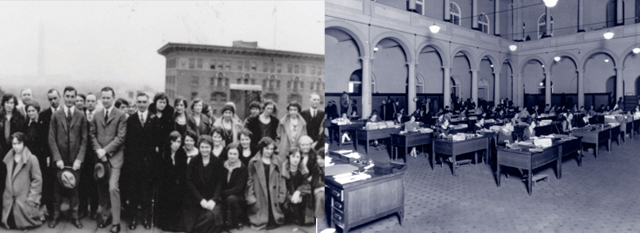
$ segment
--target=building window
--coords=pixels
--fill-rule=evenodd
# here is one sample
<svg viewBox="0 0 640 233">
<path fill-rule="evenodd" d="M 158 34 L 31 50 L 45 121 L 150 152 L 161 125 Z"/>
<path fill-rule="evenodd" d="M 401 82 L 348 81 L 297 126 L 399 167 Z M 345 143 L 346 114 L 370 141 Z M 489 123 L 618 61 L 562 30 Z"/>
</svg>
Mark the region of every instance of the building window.
<svg viewBox="0 0 640 233">
<path fill-rule="evenodd" d="M 288 64 L 288 68 L 287 71 L 288 73 L 292 73 L 293 71 L 293 65 L 292 64 Z"/>
<path fill-rule="evenodd" d="M 219 70 L 223 70 L 223 62 L 224 61 L 220 60 L 218 61 L 217 62 L 217 69 Z"/>
<path fill-rule="evenodd" d="M 197 76 L 192 76 L 192 78 L 191 82 L 192 86 L 197 86 L 195 87 L 199 86 L 199 77 Z"/>
<path fill-rule="evenodd" d="M 225 61 L 225 70 L 230 70 L 231 68 L 230 61 Z"/>
<path fill-rule="evenodd" d="M 323 71 L 324 67 L 318 67 L 318 71 L 317 69 L 318 73 L 319 76 L 323 75 Z"/>
<path fill-rule="evenodd" d="M 287 82 L 287 88 L 290 89 L 292 88 L 292 81 L 290 80 L 288 81 Z"/>
<path fill-rule="evenodd" d="M 251 62 L 251 71 L 257 71 L 257 64 L 254 60 L 254 62 Z"/>
<path fill-rule="evenodd" d="M 227 97 L 226 93 L 221 93 L 219 94 L 220 98 L 219 97 L 220 101 L 221 102 L 227 102 Z"/>
<path fill-rule="evenodd" d="M 189 67 L 190 69 L 194 69 L 195 68 L 195 64 L 196 60 L 195 58 L 189 58 Z"/>
<path fill-rule="evenodd" d="M 306 68 L 303 64 L 301 67 L 301 74 L 305 74 Z"/>
<path fill-rule="evenodd" d="M 249 74 L 245 74 L 244 77 L 244 84 L 249 84 L 250 76 Z"/>
<path fill-rule="evenodd" d="M 544 13 L 539 17 L 538 22 L 538 39 L 542 38 L 542 36 L 546 34 L 546 13 Z M 553 28 L 554 21 L 552 16 L 551 15 L 550 30 L 550 35 L 548 36 L 553 36 Z"/>
<path fill-rule="evenodd" d="M 316 74 L 315 71 L 315 66 L 311 66 L 310 69 L 310 71 L 311 75 L 315 75 Z"/>
<path fill-rule="evenodd" d="M 226 78 L 225 82 L 225 86 L 227 86 L 228 88 L 229 84 L 229 78 Z"/>
<path fill-rule="evenodd" d="M 270 72 L 273 73 L 275 72 L 275 64 L 276 63 L 272 62 L 270 64 Z"/>
<path fill-rule="evenodd" d="M 211 70 L 215 70 L 216 68 L 216 61 L 213 59 L 211 59 L 210 62 L 210 68 Z"/>
<path fill-rule="evenodd" d="M 198 58 L 197 61 L 197 67 L 195 68 L 202 69 L 203 69 L 203 60 L 202 58 Z"/>
<path fill-rule="evenodd" d="M 242 71 L 243 67 L 243 61 L 238 61 L 237 66 L 237 70 Z"/>
<path fill-rule="evenodd" d="M 167 59 L 166 62 L 166 67 L 167 69 L 174 68 L 176 67 L 177 63 L 175 58 L 170 58 L 172 59 Z"/>
<path fill-rule="evenodd" d="M 282 69 L 282 64 L 278 63 L 277 66 L 277 73 L 281 73 Z"/>
<path fill-rule="evenodd" d="M 454 2 L 450 2 L 450 14 L 451 22 L 454 24 L 461 25 L 461 11 L 458 5 Z"/>
<path fill-rule="evenodd" d="M 490 25 L 489 22 L 490 22 L 489 19 L 485 13 L 480 13 L 480 14 L 478 17 L 479 30 L 485 33 L 490 33 L 489 30 L 490 27 L 488 26 Z"/>
<path fill-rule="evenodd" d="M 213 102 L 217 102 L 217 94 L 218 93 L 214 92 L 210 94 L 210 101 Z"/>
<path fill-rule="evenodd" d="M 217 78 L 217 85 L 218 87 L 222 87 L 223 83 L 223 79 L 224 77 L 223 73 L 218 73 Z"/>
<path fill-rule="evenodd" d="M 254 85 L 256 84 L 256 79 L 251 79 L 251 84 Z"/>
<path fill-rule="evenodd" d="M 299 72 L 299 65 L 295 65 L 294 72 L 296 74 L 300 73 Z"/>
<path fill-rule="evenodd" d="M 317 78 L 319 79 L 316 79 L 316 84 L 315 82 L 316 86 L 316 90 L 321 90 L 321 84 L 323 84 L 323 80 L 321 78 Z"/>
<path fill-rule="evenodd" d="M 264 62 L 263 65 L 263 72 L 266 72 L 264 73 L 268 72 L 269 68 L 268 62 Z"/>
<path fill-rule="evenodd" d="M 269 88 L 275 88 L 275 83 L 276 79 L 274 75 L 271 75 L 269 79 Z"/>
<path fill-rule="evenodd" d="M 198 97 L 198 92 L 192 92 L 191 95 L 191 100 L 192 100 Z"/>
<path fill-rule="evenodd" d="M 242 84 L 242 79 L 240 78 L 238 79 L 237 80 L 237 84 Z"/>
<path fill-rule="evenodd" d="M 211 77 L 210 80 L 210 86 L 213 87 L 215 86 L 215 82 L 216 78 L 215 77 Z"/>
</svg>

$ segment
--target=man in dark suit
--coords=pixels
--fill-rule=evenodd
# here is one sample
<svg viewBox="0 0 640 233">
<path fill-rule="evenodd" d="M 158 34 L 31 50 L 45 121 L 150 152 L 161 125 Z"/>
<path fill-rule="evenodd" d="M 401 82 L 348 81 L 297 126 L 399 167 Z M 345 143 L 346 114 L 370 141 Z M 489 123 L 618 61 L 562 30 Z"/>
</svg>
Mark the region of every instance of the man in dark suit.
<svg viewBox="0 0 640 233">
<path fill-rule="evenodd" d="M 96 158 L 97 157 L 94 150 L 90 147 L 86 152 L 84 165 L 81 171 L 80 195 L 79 214 L 81 219 L 86 215 L 90 208 L 90 218 L 94 220 L 97 219 L 98 197 L 98 193 L 95 180 L 93 176 L 94 172 L 94 166 Z M 96 111 L 97 99 L 96 94 L 90 93 L 85 96 L 85 112 L 84 112 L 88 125 L 94 120 L 94 116 Z M 89 132 L 87 132 L 87 138 L 89 138 Z"/>
<path fill-rule="evenodd" d="M 148 108 L 149 102 L 149 96 L 144 93 L 137 94 L 136 101 L 138 111 L 127 119 L 127 136 L 125 142 L 125 151 L 126 163 L 124 164 L 127 176 L 123 178 L 126 182 L 129 189 L 127 192 L 130 199 L 131 215 L 133 218 L 129 226 L 130 230 L 136 230 L 138 211 L 138 205 L 142 206 L 142 222 L 145 229 L 151 229 L 151 210 L 153 195 L 154 168 L 155 147 L 153 127 L 153 121 L 156 119 L 154 115 L 149 114 Z"/>
<path fill-rule="evenodd" d="M 57 169 L 62 169 L 66 166 L 72 166 L 73 170 L 79 173 L 83 161 L 87 144 L 87 136 L 88 126 L 84 114 L 79 110 L 75 108 L 75 104 L 77 92 L 73 87 L 65 87 L 63 94 L 65 104 L 63 108 L 53 113 L 50 123 L 48 135 L 49 147 L 53 158 L 53 162 Z M 63 188 L 58 182 L 54 182 L 55 209 L 53 217 L 49 224 L 49 228 L 53 228 L 59 223 L 63 196 L 69 198 L 70 202 L 70 207 L 73 225 L 79 229 L 83 228 L 79 218 L 78 211 L 79 200 L 77 188 L 68 190 Z"/>
<path fill-rule="evenodd" d="M 126 134 L 127 118 L 126 114 L 113 106 L 115 93 L 111 87 L 106 87 L 101 90 L 101 99 L 104 109 L 97 111 L 91 124 L 90 136 L 93 148 L 97 154 L 97 158 L 104 162 L 108 162 L 111 169 L 109 174 L 108 181 L 98 184 L 99 201 L 101 208 L 101 219 L 97 227 L 104 228 L 109 224 L 109 219 L 112 219 L 111 233 L 117 233 L 121 231 L 120 220 L 120 209 L 121 205 L 119 185 L 119 179 L 123 162 L 123 148 Z"/>
<path fill-rule="evenodd" d="M 43 157 L 47 163 L 40 165 L 43 181 L 42 192 L 42 196 L 41 203 L 46 206 L 49 213 L 49 217 L 54 216 L 53 189 L 53 182 L 57 182 L 53 178 L 54 176 L 51 172 L 50 160 L 51 158 L 51 153 L 48 147 L 44 151 Z M 40 113 L 38 119 L 42 120 L 43 124 L 43 128 L 46 129 L 46 136 L 48 133 L 50 123 L 53 113 L 57 111 L 61 108 L 59 104 L 60 98 L 59 92 L 54 89 L 50 89 L 47 93 L 47 98 L 50 104 L 50 108 L 48 108 Z"/>
<path fill-rule="evenodd" d="M 320 103 L 320 97 L 317 93 L 313 93 L 309 95 L 310 109 L 305 110 L 300 113 L 304 120 L 306 121 L 307 133 L 313 140 L 316 148 L 324 147 L 324 142 L 323 129 L 321 129 L 324 118 L 325 113 L 321 110 L 318 107 Z"/>
</svg>

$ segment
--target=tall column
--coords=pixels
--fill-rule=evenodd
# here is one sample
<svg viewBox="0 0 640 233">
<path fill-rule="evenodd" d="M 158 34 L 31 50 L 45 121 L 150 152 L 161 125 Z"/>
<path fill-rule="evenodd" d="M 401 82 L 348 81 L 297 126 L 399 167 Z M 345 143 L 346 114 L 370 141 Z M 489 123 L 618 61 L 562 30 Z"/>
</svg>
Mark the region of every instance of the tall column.
<svg viewBox="0 0 640 233">
<path fill-rule="evenodd" d="M 623 83 L 623 73 L 624 67 L 620 66 L 615 68 L 616 70 L 616 100 L 615 98 L 616 104 L 619 98 L 624 96 Z M 618 106 L 622 108 L 624 106 Z"/>
<path fill-rule="evenodd" d="M 513 91 L 514 95 L 514 99 L 513 102 L 515 106 L 523 106 L 523 101 L 521 101 L 523 95 L 522 91 L 522 87 L 521 80 L 520 80 L 523 75 L 521 74 L 514 74 L 513 85 L 514 89 Z"/>
<path fill-rule="evenodd" d="M 478 29 L 478 0 L 472 0 L 472 29 Z"/>
<path fill-rule="evenodd" d="M 500 26 L 499 21 L 500 23 L 499 16 L 499 0 L 495 0 L 494 9 L 494 35 L 499 36 L 500 36 Z"/>
<path fill-rule="evenodd" d="M 415 69 L 417 62 L 407 62 L 408 67 L 407 98 L 407 109 L 406 113 L 410 114 L 414 112 L 416 108 L 416 102 L 413 101 L 414 97 L 416 97 L 416 91 L 415 80 L 416 82 L 415 73 Z"/>
<path fill-rule="evenodd" d="M 584 77 L 583 72 L 585 72 L 581 69 L 579 69 L 575 72 L 577 72 L 578 86 L 578 103 L 579 107 L 582 106 L 584 106 Z"/>
<path fill-rule="evenodd" d="M 441 107 L 444 109 L 446 105 L 451 107 L 449 108 L 453 110 L 453 106 L 450 106 L 450 101 L 451 96 L 450 71 L 450 67 L 446 66 L 442 66 L 444 79 L 443 86 L 443 99 L 444 99 L 443 103 Z"/>
<path fill-rule="evenodd" d="M 616 21 L 616 25 L 624 25 L 624 16 L 623 18 L 624 13 L 623 4 L 623 0 L 617 0 L 616 5 L 616 14 L 617 18 Z"/>
<path fill-rule="evenodd" d="M 551 27 L 551 19 L 550 8 L 548 7 L 544 8 L 546 9 L 545 14 L 546 12 L 546 37 L 550 37 L 552 32 Z"/>
<path fill-rule="evenodd" d="M 578 32 L 585 32 L 584 28 L 584 0 L 578 0 Z"/>
<path fill-rule="evenodd" d="M 494 100 L 494 106 L 497 106 L 501 97 L 500 94 L 500 71 L 496 71 L 495 69 L 496 69 L 500 70 L 498 68 L 494 68 L 494 91 L 494 97 L 493 102 Z M 494 67 L 496 67 L 495 65 Z"/>
<path fill-rule="evenodd" d="M 451 21 L 450 14 L 450 0 L 445 0 L 443 1 L 444 7 L 444 13 L 443 11 L 444 19 L 442 20 L 449 22 Z"/>
<path fill-rule="evenodd" d="M 471 94 L 472 102 L 476 103 L 476 107 L 478 104 L 478 69 L 471 69 L 472 78 L 471 85 L 472 91 L 471 89 Z"/>
<path fill-rule="evenodd" d="M 545 71 L 544 73 L 545 77 L 545 104 L 549 104 L 551 107 L 551 90 L 552 92 L 550 72 L 549 71 Z"/>
<path fill-rule="evenodd" d="M 362 115 L 364 118 L 368 118 L 372 111 L 372 104 L 371 75 L 371 57 L 361 57 L 362 63 L 362 101 L 361 99 L 362 105 Z"/>
</svg>

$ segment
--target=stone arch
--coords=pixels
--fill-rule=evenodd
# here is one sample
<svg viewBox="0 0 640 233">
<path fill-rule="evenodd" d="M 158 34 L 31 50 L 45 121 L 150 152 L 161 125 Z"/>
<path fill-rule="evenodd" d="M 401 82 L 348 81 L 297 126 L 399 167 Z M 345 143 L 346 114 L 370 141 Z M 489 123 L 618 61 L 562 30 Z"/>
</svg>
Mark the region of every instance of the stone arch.
<svg viewBox="0 0 640 233">
<path fill-rule="evenodd" d="M 491 64 L 494 65 L 494 69 L 500 69 L 501 67 L 501 63 L 496 62 L 498 61 L 493 54 L 493 53 L 486 51 L 484 52 L 483 52 L 477 60 L 478 60 L 478 64 L 479 64 L 481 60 L 485 57 L 486 57 L 489 59 Z"/>
<path fill-rule="evenodd" d="M 525 68 L 527 63 L 532 60 L 535 60 L 542 64 L 543 72 L 546 72 L 546 68 L 549 67 L 545 64 L 545 60 L 538 56 L 531 56 L 526 58 L 525 58 L 522 63 L 521 62 L 519 66 L 520 68 L 520 74 L 524 74 L 524 68 Z"/>
<path fill-rule="evenodd" d="M 586 69 L 586 64 L 589 60 L 590 57 L 597 54 L 605 54 L 609 56 L 612 60 L 614 67 L 617 67 L 619 64 L 614 52 L 608 49 L 601 48 L 597 48 L 585 53 L 581 62 L 582 64 L 582 68 L 583 70 Z"/>
<path fill-rule="evenodd" d="M 555 54 L 549 62 L 550 65 L 551 63 L 551 67 L 549 69 L 552 73 L 553 71 L 553 67 L 555 63 L 555 62 L 554 58 L 557 56 L 569 58 L 573 63 L 576 70 L 577 71 L 580 60 L 573 54 L 566 52 L 561 52 L 556 54 Z"/>
<path fill-rule="evenodd" d="M 373 50 L 372 46 L 376 46 L 378 43 L 384 39 L 390 39 L 394 41 L 400 45 L 403 50 L 405 54 L 406 62 L 413 62 L 415 61 L 413 52 L 414 54 L 413 46 L 410 46 L 411 44 L 407 38 L 399 33 L 391 31 L 390 31 L 385 32 L 380 34 L 373 40 L 369 49 Z"/>
<path fill-rule="evenodd" d="M 416 55 L 418 55 L 425 47 L 429 46 L 435 49 L 438 53 L 441 59 L 442 66 L 446 66 L 446 67 L 450 66 L 450 59 L 448 53 L 447 54 L 443 48 L 445 48 L 442 44 L 436 41 L 425 41 L 418 45 L 418 46 L 416 50 Z"/>
<path fill-rule="evenodd" d="M 640 47 L 639 45 L 635 44 L 631 46 L 630 45 L 627 49 L 626 48 L 622 54 L 622 57 L 619 58 L 620 63 L 623 67 L 625 63 L 627 58 L 630 56 L 634 55 L 636 56 L 640 56 L 640 54 L 635 54 L 631 51 L 635 48 L 636 48 Z"/>
<path fill-rule="evenodd" d="M 351 24 L 341 20 L 329 20 L 325 22 L 325 30 L 334 28 L 342 31 L 348 34 L 353 38 L 355 43 L 358 47 L 360 55 L 366 57 L 371 57 L 371 51 L 367 48 L 370 46 L 366 46 L 363 41 L 366 41 L 366 37 L 356 27 Z"/>
<path fill-rule="evenodd" d="M 462 52 L 467 58 L 469 62 L 470 69 L 473 70 L 477 70 L 478 68 L 478 63 L 474 62 L 476 61 L 476 57 L 474 53 L 472 52 L 471 48 L 465 46 L 461 46 L 457 48 L 451 53 L 451 57 L 450 64 L 452 64 L 456 54 L 459 52 Z"/>
</svg>

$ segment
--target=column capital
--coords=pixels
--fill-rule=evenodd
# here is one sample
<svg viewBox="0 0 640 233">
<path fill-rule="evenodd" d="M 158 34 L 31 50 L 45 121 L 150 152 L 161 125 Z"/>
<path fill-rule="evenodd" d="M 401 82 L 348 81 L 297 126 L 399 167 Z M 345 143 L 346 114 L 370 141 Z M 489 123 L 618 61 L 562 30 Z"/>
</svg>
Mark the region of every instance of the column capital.
<svg viewBox="0 0 640 233">
<path fill-rule="evenodd" d="M 450 69 L 450 66 L 441 66 L 442 69 Z"/>
<path fill-rule="evenodd" d="M 480 70 L 476 68 L 477 69 L 470 69 L 471 72 L 477 72 Z"/>
<path fill-rule="evenodd" d="M 364 56 L 360 57 L 359 58 L 359 59 L 364 61 L 365 60 L 373 60 L 374 57 Z"/>
<path fill-rule="evenodd" d="M 414 66 L 418 64 L 420 64 L 416 61 L 409 61 L 411 62 L 406 62 L 406 65 L 412 66 L 413 65 Z"/>
<path fill-rule="evenodd" d="M 613 67 L 617 70 L 623 71 L 624 70 L 624 66 L 620 65 L 620 66 Z"/>
<path fill-rule="evenodd" d="M 582 69 L 578 69 L 575 71 L 579 74 L 585 73 L 584 72 L 584 70 Z"/>
<path fill-rule="evenodd" d="M 502 73 L 499 71 L 494 71 L 493 73 L 494 75 L 498 76 Z"/>
</svg>

